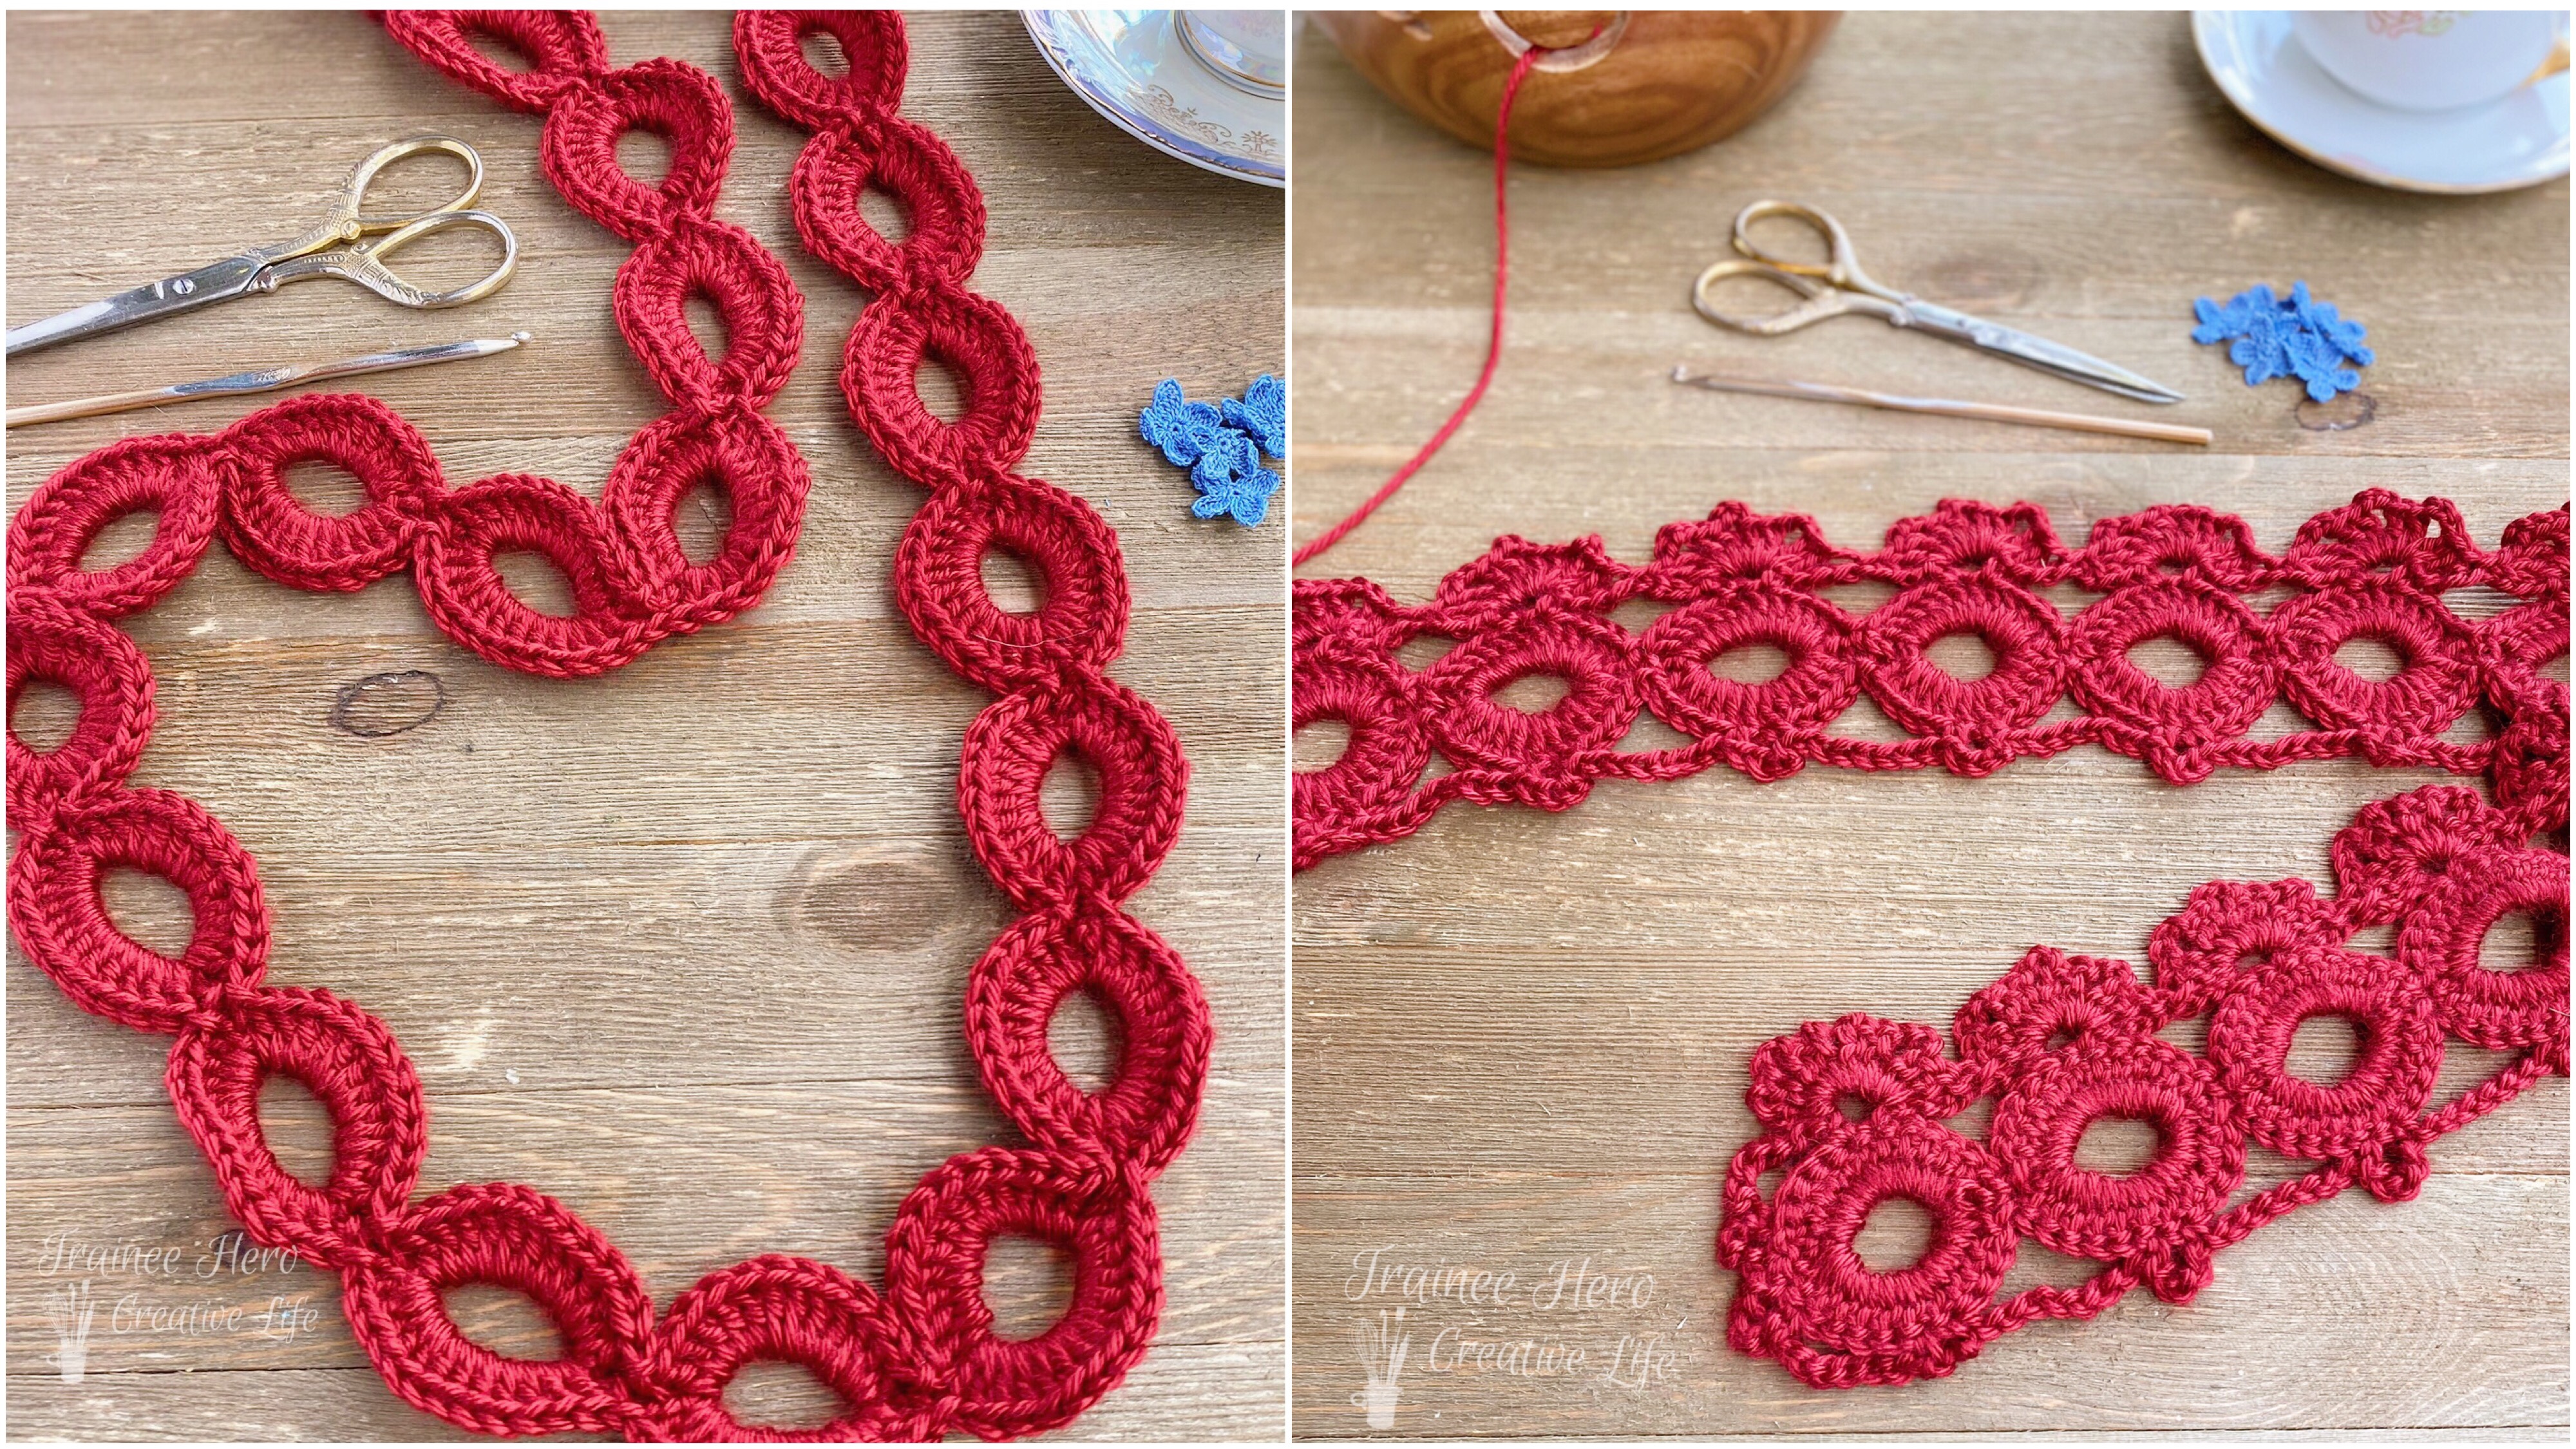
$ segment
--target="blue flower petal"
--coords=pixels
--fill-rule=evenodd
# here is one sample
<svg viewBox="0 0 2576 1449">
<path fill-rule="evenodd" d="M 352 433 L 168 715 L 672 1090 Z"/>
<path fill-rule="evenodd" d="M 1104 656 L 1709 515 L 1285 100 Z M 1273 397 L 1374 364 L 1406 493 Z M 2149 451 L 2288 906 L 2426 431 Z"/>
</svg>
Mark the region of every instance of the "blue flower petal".
<svg viewBox="0 0 2576 1449">
<path fill-rule="evenodd" d="M 1225 400 L 1222 405 L 1224 423 L 1248 433 L 1268 456 L 1284 458 L 1287 454 L 1286 409 L 1286 386 L 1272 375 L 1262 374 L 1247 388 L 1241 401 Z"/>
</svg>

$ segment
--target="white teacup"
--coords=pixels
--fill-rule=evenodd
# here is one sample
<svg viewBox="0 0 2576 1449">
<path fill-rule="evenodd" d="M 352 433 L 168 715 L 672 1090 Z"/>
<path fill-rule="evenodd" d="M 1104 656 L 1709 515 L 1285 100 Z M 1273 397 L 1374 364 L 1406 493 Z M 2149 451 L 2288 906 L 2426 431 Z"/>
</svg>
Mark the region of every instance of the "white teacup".
<svg viewBox="0 0 2576 1449">
<path fill-rule="evenodd" d="M 2294 32 L 2311 57 L 2337 81 L 2368 99 L 2393 108 L 2414 111 L 2450 110 L 2496 100 L 2537 76 L 2559 46 L 2564 11 L 2394 11 L 2340 12 L 2300 11 L 2293 14 Z"/>
</svg>

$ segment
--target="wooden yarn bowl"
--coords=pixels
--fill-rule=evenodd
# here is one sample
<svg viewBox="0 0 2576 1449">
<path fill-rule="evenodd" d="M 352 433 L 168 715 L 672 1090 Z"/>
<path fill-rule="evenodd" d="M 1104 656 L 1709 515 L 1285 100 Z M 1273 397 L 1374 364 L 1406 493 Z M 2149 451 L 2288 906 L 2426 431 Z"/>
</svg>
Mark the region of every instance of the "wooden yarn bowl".
<svg viewBox="0 0 2576 1449">
<path fill-rule="evenodd" d="M 1836 12 L 1630 12 L 1625 29 L 1601 59 L 1578 70 L 1532 72 L 1516 100 L 1510 137 L 1512 157 L 1572 168 L 1622 166 L 1681 154 L 1725 137 L 1759 116 L 1795 83 L 1839 19 Z M 1399 105 L 1462 141 L 1490 149 L 1502 90 L 1516 59 L 1475 12 L 1308 12 L 1358 70 Z M 1500 20 L 1534 45 L 1551 49 L 1580 46 L 1620 12 L 1500 12 Z"/>
</svg>

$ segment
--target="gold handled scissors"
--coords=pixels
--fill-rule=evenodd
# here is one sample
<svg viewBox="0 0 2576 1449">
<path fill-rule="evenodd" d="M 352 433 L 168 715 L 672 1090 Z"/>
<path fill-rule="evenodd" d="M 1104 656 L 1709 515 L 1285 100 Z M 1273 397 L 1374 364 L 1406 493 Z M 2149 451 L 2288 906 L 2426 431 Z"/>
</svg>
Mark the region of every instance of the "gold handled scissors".
<svg viewBox="0 0 2576 1449">
<path fill-rule="evenodd" d="M 1851 241 L 1841 224 L 1828 214 L 1800 204 L 1765 200 L 1746 205 L 1734 218 L 1731 244 L 1743 257 L 1716 261 L 1701 273 L 1691 290 L 1694 308 L 1709 322 L 1751 335 L 1776 337 L 1828 318 L 1848 314 L 1876 316 L 1895 326 L 1913 328 L 2087 385 L 2146 402 L 2180 402 L 2184 395 L 2124 368 L 2057 343 L 1902 293 L 1874 281 L 1858 264 Z M 1713 284 L 1738 275 L 1760 277 L 1797 293 L 1806 300 L 1770 317 L 1746 318 L 1722 312 L 1710 301 Z M 1820 264 L 1785 260 L 1762 251 L 1749 237 L 1749 223 L 1770 216 L 1792 216 L 1816 230 L 1829 245 L 1829 261 Z"/>
<path fill-rule="evenodd" d="M 355 282 L 404 307 L 431 309 L 459 306 L 488 296 L 509 280 L 517 261 L 516 237 L 499 217 L 471 208 L 480 193 L 485 174 L 479 154 L 464 141 L 442 136 L 422 136 L 392 142 L 364 158 L 352 172 L 343 193 L 325 219 L 293 241 L 253 249 L 202 268 L 158 281 L 7 332 L 5 352 L 10 356 L 97 335 L 317 276 L 332 276 Z M 484 230 L 498 239 L 503 252 L 497 268 L 477 282 L 446 292 L 428 292 L 393 274 L 381 259 L 420 238 L 455 227 Z M 389 166 L 413 156 L 435 152 L 462 159 L 470 173 L 462 193 L 436 209 L 401 217 L 371 217 L 361 211 L 368 186 Z"/>
</svg>

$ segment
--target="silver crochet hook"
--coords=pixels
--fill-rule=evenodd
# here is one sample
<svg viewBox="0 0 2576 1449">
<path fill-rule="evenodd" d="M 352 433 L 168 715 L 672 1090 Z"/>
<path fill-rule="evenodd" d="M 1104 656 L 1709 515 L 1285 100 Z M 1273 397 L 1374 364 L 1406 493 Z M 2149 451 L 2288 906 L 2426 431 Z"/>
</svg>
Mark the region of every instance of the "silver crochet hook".
<svg viewBox="0 0 2576 1449">
<path fill-rule="evenodd" d="M 266 393 L 302 383 L 404 369 L 488 355 L 513 349 L 532 338 L 522 330 L 506 338 L 476 339 L 390 350 L 336 361 L 245 372 L 169 386 L 10 409 L 4 414 L 7 428 L 101 415 L 212 397 L 232 397 Z"/>
<path fill-rule="evenodd" d="M 2209 446 L 2215 441 L 2209 429 L 1947 399 L 1898 395 L 1816 382 L 1690 373 L 1684 365 L 1676 365 L 1669 378 L 1673 383 L 1717 391 L 1846 403 L 1894 411 L 1967 418 Z"/>
</svg>

